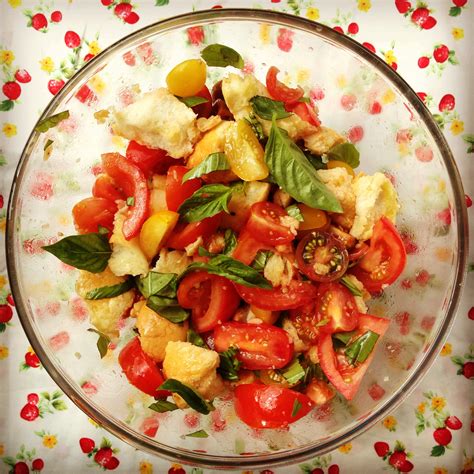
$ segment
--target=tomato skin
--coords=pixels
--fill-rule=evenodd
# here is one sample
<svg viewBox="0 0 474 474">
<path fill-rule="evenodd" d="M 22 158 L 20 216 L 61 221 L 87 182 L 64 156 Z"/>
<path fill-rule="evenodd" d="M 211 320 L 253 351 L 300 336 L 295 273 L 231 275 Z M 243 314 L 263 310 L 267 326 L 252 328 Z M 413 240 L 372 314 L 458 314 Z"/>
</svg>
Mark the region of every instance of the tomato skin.
<svg viewBox="0 0 474 474">
<path fill-rule="evenodd" d="M 250 265 L 255 258 L 259 250 L 270 249 L 274 247 L 264 245 L 264 244 L 254 238 L 251 233 L 248 229 L 244 228 L 240 234 L 238 238 L 238 242 L 236 247 L 233 252 L 233 258 L 238 260 L 247 265 Z"/>
<path fill-rule="evenodd" d="M 266 385 L 254 383 L 238 385 L 235 389 L 235 395 L 234 404 L 236 413 L 239 418 L 250 427 L 258 429 L 274 429 L 283 428 L 305 416 L 312 409 L 313 405 L 310 399 L 305 395 L 287 388 L 271 385 Z M 296 400 L 302 405 L 295 415 L 291 416 Z"/>
<path fill-rule="evenodd" d="M 157 391 L 157 389 L 164 381 L 161 371 L 154 362 L 142 349 L 140 343 L 139 338 L 135 337 L 122 349 L 119 355 L 118 360 L 122 370 L 130 383 L 143 392 L 154 397 L 158 397 L 167 396 L 169 392 L 165 391 Z"/>
<path fill-rule="evenodd" d="M 117 206 L 114 202 L 104 198 L 98 197 L 90 197 L 80 201 L 74 206 L 72 211 L 74 223 L 77 230 L 80 234 L 93 233 L 98 232 L 98 225 L 105 227 L 111 231 L 113 230 L 113 226 L 114 216 L 117 210 Z"/>
<path fill-rule="evenodd" d="M 236 358 L 242 362 L 242 367 L 249 370 L 277 369 L 286 366 L 292 359 L 294 352 L 293 342 L 287 332 L 280 328 L 267 324 L 255 324 L 235 322 L 229 322 L 216 327 L 214 331 L 214 338 L 215 350 L 222 353 L 231 347 L 237 347 L 239 351 Z"/>
<path fill-rule="evenodd" d="M 147 177 L 151 176 L 155 173 L 164 175 L 170 166 L 177 163 L 177 160 L 168 156 L 164 150 L 158 149 L 151 149 L 133 140 L 130 141 L 126 151 L 126 158 L 140 168 Z"/>
<path fill-rule="evenodd" d="M 218 228 L 222 219 L 221 213 L 216 215 L 205 219 L 201 221 L 187 224 L 183 223 L 178 223 L 167 241 L 165 245 L 176 250 L 182 250 L 187 246 L 196 241 L 200 237 L 206 238 L 211 236 Z"/>
<path fill-rule="evenodd" d="M 149 201 L 150 197 L 145 176 L 139 168 L 124 157 L 118 153 L 107 153 L 102 155 L 102 162 L 104 170 L 125 193 L 128 198 L 130 196 L 134 198 L 134 204 L 129 206 L 127 216 L 123 225 L 123 234 L 126 239 L 129 240 L 139 234 L 142 225 L 146 219 L 149 207 Z"/>
<path fill-rule="evenodd" d="M 392 222 L 384 216 L 374 226 L 373 232 L 368 252 L 360 259 L 359 264 L 350 270 L 363 284 L 368 291 L 373 294 L 381 291 L 385 285 L 389 285 L 395 281 L 403 271 L 406 263 L 406 251 L 401 237 Z M 384 266 L 386 270 L 381 270 Z"/>
<path fill-rule="evenodd" d="M 279 73 L 279 69 L 274 66 L 271 66 L 268 71 L 266 77 L 266 86 L 270 95 L 273 99 L 287 103 L 292 103 L 296 102 L 303 97 L 304 93 L 303 89 L 301 87 L 293 88 L 288 87 L 277 79 L 277 74 Z"/>
<path fill-rule="evenodd" d="M 202 117 L 207 118 L 211 115 L 212 109 L 212 98 L 209 90 L 205 85 L 195 96 L 201 97 L 207 99 L 207 102 L 191 107 L 195 114 L 196 113 L 198 117 Z"/>
<path fill-rule="evenodd" d="M 290 228 L 281 223 L 282 218 L 288 217 L 288 213 L 281 207 L 273 203 L 267 202 L 259 202 L 252 205 L 246 227 L 250 233 L 256 236 L 256 238 L 266 245 L 278 245 L 288 243 L 295 239 L 296 233 L 292 232 Z"/>
<path fill-rule="evenodd" d="M 354 367 L 342 364 L 338 359 L 334 350 L 331 334 L 324 334 L 319 338 L 318 349 L 318 355 L 321 367 L 328 379 L 341 394 L 348 400 L 352 400 L 356 394 L 360 385 L 361 381 L 375 354 L 375 348 L 364 362 L 358 366 Z M 379 341 L 388 328 L 390 321 L 386 319 L 373 316 L 366 314 L 359 314 L 359 330 L 361 334 L 370 330 L 380 335 Z"/>
<path fill-rule="evenodd" d="M 272 289 L 252 288 L 247 287 L 234 283 L 238 293 L 244 301 L 261 309 L 273 311 L 286 310 L 297 308 L 308 303 L 316 297 L 316 288 L 310 282 L 293 280 L 286 288 L 278 287 Z"/>
<path fill-rule="evenodd" d="M 348 331 L 352 331 L 357 327 L 358 321 L 358 312 L 354 297 L 347 288 L 339 283 L 330 283 L 322 284 L 318 287 L 316 303 L 316 310 L 319 320 L 329 319 L 329 322 L 319 328 L 321 332 L 331 334 L 335 332 Z"/>
<path fill-rule="evenodd" d="M 289 316 L 292 323 L 296 330 L 298 335 L 302 341 L 310 345 L 315 345 L 318 340 L 320 332 L 320 328 L 318 325 L 320 319 L 316 309 L 316 300 L 311 300 L 311 301 L 300 307 L 290 310 Z"/>
<path fill-rule="evenodd" d="M 294 104 L 285 104 L 285 108 L 288 112 L 292 112 L 299 116 L 303 120 L 316 127 L 320 127 L 321 123 L 317 114 L 313 107 L 309 104 L 304 102 L 298 102 Z"/>
<path fill-rule="evenodd" d="M 181 282 L 178 289 L 177 296 L 179 304 L 183 307 L 192 309 L 192 324 L 195 330 L 200 333 L 211 331 L 218 325 L 223 323 L 232 317 L 240 302 L 240 298 L 230 282 L 224 278 L 216 275 L 211 275 L 206 272 L 193 272 L 185 277 Z"/>
<path fill-rule="evenodd" d="M 194 194 L 201 186 L 201 180 L 197 178 L 189 180 L 184 183 L 182 183 L 183 176 L 190 170 L 184 166 L 171 166 L 168 170 L 165 189 L 166 195 L 166 201 L 168 209 L 176 212 L 183 202 Z"/>
<path fill-rule="evenodd" d="M 110 201 L 114 202 L 121 199 L 123 200 L 127 198 L 126 197 L 110 176 L 104 173 L 102 173 L 97 176 L 92 189 L 92 196 L 97 197 L 108 199 Z"/>
</svg>

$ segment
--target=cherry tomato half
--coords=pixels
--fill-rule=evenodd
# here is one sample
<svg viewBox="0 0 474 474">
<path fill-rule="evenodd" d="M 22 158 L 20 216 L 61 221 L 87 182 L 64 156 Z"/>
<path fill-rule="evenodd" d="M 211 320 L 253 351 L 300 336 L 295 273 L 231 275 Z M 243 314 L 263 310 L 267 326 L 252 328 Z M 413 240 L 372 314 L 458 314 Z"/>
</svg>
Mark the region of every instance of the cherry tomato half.
<svg viewBox="0 0 474 474">
<path fill-rule="evenodd" d="M 182 183 L 183 176 L 190 170 L 184 166 L 171 166 L 168 171 L 166 179 L 166 185 L 165 189 L 167 206 L 170 211 L 177 211 L 181 204 L 193 194 L 201 187 L 201 180 L 196 178 Z"/>
<path fill-rule="evenodd" d="M 274 66 L 269 68 L 266 77 L 266 84 L 268 91 L 270 95 L 273 99 L 287 103 L 292 103 L 296 102 L 303 97 L 304 93 L 303 89 L 301 87 L 293 88 L 288 87 L 277 79 L 277 76 L 280 70 Z"/>
<path fill-rule="evenodd" d="M 288 112 L 292 112 L 299 116 L 303 120 L 316 127 L 320 127 L 321 123 L 317 114 L 315 110 L 312 105 L 304 102 L 297 102 L 293 104 L 285 104 L 285 108 Z"/>
<path fill-rule="evenodd" d="M 211 115 L 212 109 L 212 98 L 208 88 L 205 86 L 195 95 L 198 97 L 202 97 L 208 101 L 203 103 L 192 107 L 192 110 L 196 113 L 198 117 L 202 117 L 207 118 Z"/>
<path fill-rule="evenodd" d="M 281 207 L 273 203 L 267 202 L 259 202 L 252 205 L 249 219 L 246 226 L 249 232 L 257 239 L 267 245 L 278 245 L 291 242 L 296 237 L 296 230 L 294 231 L 287 225 L 285 225 L 285 218 L 289 217 L 287 212 Z"/>
<path fill-rule="evenodd" d="M 192 309 L 192 324 L 195 330 L 200 333 L 209 331 L 213 329 L 219 324 L 221 324 L 230 319 L 239 305 L 240 299 L 232 284 L 226 279 L 222 277 L 208 274 L 207 272 L 199 271 L 190 274 L 184 277 L 179 286 L 177 294 L 178 302 L 182 307 Z"/>
<path fill-rule="evenodd" d="M 254 324 L 235 322 L 228 322 L 215 328 L 214 333 L 214 338 L 215 350 L 222 353 L 231 347 L 235 347 L 239 349 L 237 357 L 242 363 L 243 368 L 251 370 L 276 369 L 286 366 L 292 359 L 294 352 L 293 343 L 287 332 L 280 328 L 267 324 Z"/>
<path fill-rule="evenodd" d="M 299 268 L 307 277 L 314 281 L 321 282 L 328 282 L 333 281 L 343 276 L 347 268 L 349 259 L 347 251 L 340 241 L 327 232 L 313 231 L 308 234 L 299 242 L 296 252 L 296 256 Z"/>
<path fill-rule="evenodd" d="M 290 310 L 289 316 L 292 323 L 297 332 L 298 335 L 302 341 L 310 345 L 315 344 L 318 340 L 320 329 L 318 325 L 320 318 L 316 310 L 316 301 L 313 300 L 300 307 Z"/>
<path fill-rule="evenodd" d="M 240 234 L 238 238 L 238 242 L 236 247 L 233 252 L 232 257 L 238 260 L 247 265 L 251 264 L 255 258 L 259 250 L 268 249 L 274 248 L 270 246 L 267 246 L 258 240 L 254 238 L 251 232 L 245 228 Z"/>
<path fill-rule="evenodd" d="M 117 210 L 117 206 L 114 202 L 104 198 L 98 197 L 90 197 L 80 201 L 74 206 L 72 211 L 74 223 L 77 230 L 80 234 L 93 233 L 98 232 L 98 225 L 105 227 L 111 231 L 113 230 L 113 226 L 114 216 Z"/>
<path fill-rule="evenodd" d="M 97 177 L 93 186 L 92 191 L 93 196 L 107 199 L 110 201 L 114 202 L 121 199 L 123 200 L 127 198 L 126 197 L 121 190 L 110 176 L 104 173 L 100 173 Z"/>
<path fill-rule="evenodd" d="M 375 225 L 373 231 L 373 235 L 370 241 L 370 247 L 368 251 L 351 271 L 363 284 L 366 289 L 371 293 L 379 293 L 385 286 L 394 282 L 401 275 L 406 263 L 406 251 L 402 240 L 395 227 L 389 219 L 382 217 Z"/>
<path fill-rule="evenodd" d="M 174 164 L 176 165 L 179 160 L 174 159 L 166 154 L 166 151 L 159 149 L 152 149 L 133 141 L 130 141 L 126 151 L 126 158 L 140 168 L 147 177 L 151 177 L 154 173 L 159 174 L 165 174 L 170 166 Z"/>
<path fill-rule="evenodd" d="M 312 409 L 313 405 L 310 399 L 305 395 L 287 388 L 274 385 L 253 384 L 242 384 L 236 387 L 234 404 L 237 416 L 250 427 L 258 429 L 264 428 L 273 429 L 283 428 L 303 417 Z M 300 407 L 296 411 L 295 407 Z"/>
</svg>

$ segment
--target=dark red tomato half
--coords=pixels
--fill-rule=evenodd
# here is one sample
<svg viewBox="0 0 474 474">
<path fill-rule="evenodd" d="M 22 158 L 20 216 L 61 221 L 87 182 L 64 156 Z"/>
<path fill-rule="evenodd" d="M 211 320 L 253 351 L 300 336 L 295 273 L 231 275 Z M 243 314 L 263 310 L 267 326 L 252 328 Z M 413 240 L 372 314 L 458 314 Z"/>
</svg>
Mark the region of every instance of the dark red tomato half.
<svg viewBox="0 0 474 474">
<path fill-rule="evenodd" d="M 278 80 L 277 76 L 280 70 L 274 66 L 271 66 L 268 71 L 266 77 L 266 84 L 268 91 L 270 95 L 273 99 L 287 103 L 292 103 L 296 102 L 303 97 L 304 93 L 303 89 L 301 87 L 291 88 L 287 86 L 283 83 Z"/>
<path fill-rule="evenodd" d="M 121 190 L 110 176 L 104 173 L 100 173 L 97 177 L 93 186 L 92 191 L 92 196 L 97 197 L 104 198 L 114 202 L 121 199 L 126 199 L 126 197 Z"/>
<path fill-rule="evenodd" d="M 241 298 L 247 303 L 265 310 L 275 311 L 292 309 L 300 307 L 310 302 L 316 297 L 316 289 L 310 282 L 294 280 L 286 287 L 277 287 L 272 289 L 252 288 L 234 283 L 235 286 Z"/>
<path fill-rule="evenodd" d="M 330 333 L 345 331 L 352 331 L 358 326 L 358 312 L 356 303 L 354 298 L 348 289 L 341 284 L 332 282 L 334 283 L 321 284 L 318 288 L 316 302 L 316 310 L 320 324 L 320 331 L 326 333 Z M 321 324 L 326 320 L 327 324 Z"/>
<path fill-rule="evenodd" d="M 201 221 L 187 224 L 185 223 L 178 223 L 169 237 L 166 242 L 166 246 L 178 250 L 182 250 L 187 246 L 196 241 L 200 237 L 206 238 L 211 236 L 218 228 L 222 219 L 221 213 L 205 219 Z"/>
<path fill-rule="evenodd" d="M 305 395 L 287 388 L 275 385 L 266 385 L 254 383 L 238 385 L 235 389 L 234 407 L 238 417 L 250 427 L 258 429 L 274 429 L 283 428 L 303 417 L 311 411 L 313 405 L 310 399 Z"/>
<path fill-rule="evenodd" d="M 166 201 L 168 209 L 176 212 L 183 202 L 194 194 L 201 186 L 201 180 L 197 178 L 189 180 L 183 183 L 182 182 L 183 177 L 189 170 L 189 168 L 182 166 L 171 166 L 168 170 L 165 189 L 166 195 Z"/>
<path fill-rule="evenodd" d="M 205 86 L 195 95 L 198 97 L 202 97 L 208 101 L 193 107 L 192 106 L 192 110 L 196 113 L 198 117 L 202 117 L 207 118 L 211 115 L 212 109 L 212 98 L 208 88 Z"/>
<path fill-rule="evenodd" d="M 272 246 L 268 246 L 264 244 L 260 241 L 254 238 L 251 232 L 244 227 L 238 238 L 237 246 L 235 248 L 232 256 L 236 259 L 247 265 L 251 264 L 255 258 L 259 250 L 272 249 Z"/>
<path fill-rule="evenodd" d="M 378 293 L 386 286 L 394 282 L 401 275 L 406 263 L 406 251 L 401 237 L 395 227 L 389 219 L 383 217 L 375 224 L 368 252 L 361 258 L 357 266 L 350 270 L 363 284 L 366 289 L 371 293 Z"/>
<path fill-rule="evenodd" d="M 140 168 L 147 177 L 149 177 L 155 173 L 158 174 L 165 174 L 170 166 L 177 164 L 177 160 L 170 157 L 166 154 L 166 151 L 159 149 L 152 149 L 133 141 L 130 141 L 126 151 L 126 158 Z"/>
<path fill-rule="evenodd" d="M 235 347 L 239 349 L 237 357 L 242 363 L 243 368 L 250 370 L 278 369 L 287 365 L 292 359 L 294 352 L 293 342 L 286 331 L 273 325 L 265 324 L 254 324 L 234 322 L 229 322 L 215 328 L 214 333 L 214 343 L 216 352 L 223 352 L 227 350 L 231 347 Z"/>
<path fill-rule="evenodd" d="M 139 338 L 135 336 L 121 351 L 118 358 L 119 363 L 125 375 L 130 383 L 143 392 L 151 396 L 161 398 L 169 395 L 169 391 L 157 391 L 158 387 L 165 381 L 160 370 L 155 363 L 142 349 L 140 343 Z"/>
<path fill-rule="evenodd" d="M 257 239 L 266 245 L 277 245 L 289 243 L 295 238 L 297 231 L 292 231 L 289 226 L 285 224 L 284 220 L 289 217 L 287 212 L 281 207 L 273 203 L 267 202 L 259 202 L 252 205 L 249 219 L 246 225 L 247 230 Z"/>
<path fill-rule="evenodd" d="M 354 366 L 350 365 L 344 354 L 335 352 L 331 334 L 322 334 L 319 340 L 318 347 L 318 356 L 321 367 L 327 377 L 334 387 L 348 400 L 353 399 L 359 388 L 361 381 L 367 370 L 374 356 L 375 351 L 375 347 L 369 356 L 362 364 Z M 378 343 L 386 331 L 390 322 L 389 320 L 365 314 L 359 314 L 359 321 L 358 334 L 361 335 L 370 330 L 379 335 Z"/>
<path fill-rule="evenodd" d="M 303 120 L 316 127 L 320 127 L 321 123 L 317 114 L 315 110 L 312 105 L 305 102 L 297 102 L 293 104 L 285 104 L 285 107 L 288 112 L 292 112 L 299 116 Z"/>
<path fill-rule="evenodd" d="M 104 198 L 96 197 L 90 197 L 80 201 L 74 206 L 72 211 L 74 223 L 77 230 L 80 234 L 93 233 L 98 232 L 98 225 L 105 227 L 111 231 L 113 230 L 113 226 L 114 216 L 117 210 L 117 206 L 114 202 Z"/>
<path fill-rule="evenodd" d="M 178 301 L 181 307 L 192 309 L 192 324 L 195 330 L 200 333 L 207 332 L 213 329 L 218 325 L 228 321 L 234 314 L 240 302 L 240 299 L 232 284 L 226 279 L 222 277 L 208 274 L 207 272 L 199 271 L 190 274 L 184 277 L 179 286 L 177 294 Z"/>
</svg>

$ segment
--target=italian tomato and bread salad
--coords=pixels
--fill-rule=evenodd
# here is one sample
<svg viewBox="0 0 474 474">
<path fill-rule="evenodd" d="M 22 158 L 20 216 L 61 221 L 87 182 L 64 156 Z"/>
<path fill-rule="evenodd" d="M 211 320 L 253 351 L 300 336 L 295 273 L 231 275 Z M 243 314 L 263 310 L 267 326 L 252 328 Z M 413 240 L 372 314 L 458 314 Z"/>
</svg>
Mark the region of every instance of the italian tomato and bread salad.
<svg viewBox="0 0 474 474">
<path fill-rule="evenodd" d="M 214 408 L 213 399 L 232 396 L 237 417 L 252 428 L 283 429 L 339 394 L 347 400 L 353 399 L 391 321 L 368 313 L 367 301 L 393 283 L 405 269 L 406 253 L 395 223 L 399 207 L 396 189 L 382 171 L 369 175 L 357 170 L 361 162 L 358 150 L 343 135 L 321 123 L 317 109 L 300 86 L 291 87 L 280 80 L 283 75 L 275 66 L 268 67 L 264 82 L 244 71 L 241 54 L 225 45 L 213 44 L 201 50 L 201 58 L 181 61 L 166 75 L 166 86 L 144 93 L 132 103 L 112 111 L 112 133 L 129 141 L 125 155 L 115 152 L 101 154 L 101 173 L 96 176 L 90 197 L 80 200 L 71 211 L 77 232 L 43 248 L 79 271 L 75 291 L 85 301 L 101 358 L 106 354 L 110 343 L 119 344 L 118 361 L 128 382 L 152 398 L 149 409 L 162 412 L 188 408 L 208 415 Z M 222 80 L 206 85 L 208 68 L 227 67 Z M 54 125 L 66 115 L 47 118 L 44 128 Z M 133 331 L 122 331 L 124 317 L 133 322 Z"/>
</svg>

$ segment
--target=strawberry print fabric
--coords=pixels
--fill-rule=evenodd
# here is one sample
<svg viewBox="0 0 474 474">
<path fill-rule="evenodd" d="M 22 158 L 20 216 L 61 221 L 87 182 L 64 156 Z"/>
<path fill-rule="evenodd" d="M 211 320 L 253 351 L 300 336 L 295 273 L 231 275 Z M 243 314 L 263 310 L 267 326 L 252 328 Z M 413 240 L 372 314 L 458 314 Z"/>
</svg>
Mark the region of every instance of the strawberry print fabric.
<svg viewBox="0 0 474 474">
<path fill-rule="evenodd" d="M 0 242 L 0 473 L 85 473 L 104 470 L 141 474 L 164 473 L 176 474 L 213 472 L 190 466 L 182 466 L 138 451 L 117 439 L 90 420 L 55 386 L 31 348 L 20 324 L 9 288 L 4 249 L 7 202 L 13 173 L 28 135 L 42 110 L 73 74 L 98 53 L 120 38 L 153 22 L 182 13 L 210 8 L 239 7 L 275 9 L 324 23 L 364 44 L 403 76 L 429 108 L 448 140 L 463 178 L 469 215 L 473 212 L 470 195 L 474 193 L 474 115 L 472 46 L 474 39 L 474 0 L 331 0 L 223 0 L 217 3 L 211 0 L 155 0 L 130 3 L 126 0 L 0 0 Z M 473 299 L 474 259 L 471 252 L 467 282 L 454 327 L 436 362 L 420 385 L 400 407 L 367 432 L 332 453 L 290 467 L 253 471 L 260 474 L 283 473 L 377 473 L 383 471 L 433 473 L 474 473 L 474 303 Z M 401 283 L 408 292 L 431 284 L 431 274 L 421 269 Z M 45 201 L 53 192 L 52 177 L 40 174 L 30 192 Z M 143 48 L 123 60 L 131 63 L 154 61 L 153 52 Z M 289 51 L 293 44 L 292 33 L 281 28 L 276 42 L 282 51 Z M 199 26 L 188 29 L 188 44 L 200 45 L 205 33 Z M 401 313 L 391 323 L 398 325 L 403 336 L 411 322 L 409 313 Z M 50 343 L 58 348 L 68 343 L 69 333 L 59 332 Z M 401 136 L 397 140 L 401 156 L 409 150 L 411 137 Z M 430 148 L 418 147 L 415 154 L 420 161 L 430 161 Z M 48 242 L 25 241 L 25 251 L 36 252 Z M 353 127 L 348 138 L 355 143 L 362 139 L 362 127 Z M 94 92 L 87 87 L 80 90 L 83 103 L 94 99 Z M 349 94 L 341 99 L 341 107 L 351 110 L 353 98 Z M 145 433 L 151 436 L 160 428 L 151 418 Z M 73 309 L 79 317 L 84 317 L 84 309 L 79 298 Z M 439 214 L 440 223 L 449 224 L 450 212 Z M 373 399 L 382 396 L 381 387 L 371 387 Z M 53 314 L 61 309 L 53 303 L 43 311 Z M 415 243 L 406 241 L 408 253 L 416 251 Z M 74 187 L 76 178 L 72 177 L 65 185 Z M 107 85 L 93 84 L 96 92 Z M 190 426 L 194 415 L 188 414 Z M 92 385 L 83 390 L 95 390 Z"/>
</svg>

